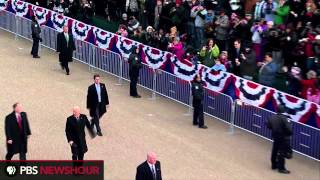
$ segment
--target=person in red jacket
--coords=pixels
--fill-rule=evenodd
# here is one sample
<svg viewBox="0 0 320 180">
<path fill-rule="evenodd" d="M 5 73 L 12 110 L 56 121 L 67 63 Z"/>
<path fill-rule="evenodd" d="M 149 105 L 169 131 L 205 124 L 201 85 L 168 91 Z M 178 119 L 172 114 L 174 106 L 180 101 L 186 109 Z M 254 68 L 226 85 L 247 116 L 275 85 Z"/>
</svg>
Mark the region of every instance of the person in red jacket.
<svg viewBox="0 0 320 180">
<path fill-rule="evenodd" d="M 305 99 L 307 98 L 307 92 L 309 88 L 314 89 L 318 88 L 317 87 L 317 81 L 318 81 L 316 72 L 312 70 L 310 70 L 307 74 L 307 80 L 301 80 L 300 82 L 302 86 L 301 97 Z"/>
</svg>

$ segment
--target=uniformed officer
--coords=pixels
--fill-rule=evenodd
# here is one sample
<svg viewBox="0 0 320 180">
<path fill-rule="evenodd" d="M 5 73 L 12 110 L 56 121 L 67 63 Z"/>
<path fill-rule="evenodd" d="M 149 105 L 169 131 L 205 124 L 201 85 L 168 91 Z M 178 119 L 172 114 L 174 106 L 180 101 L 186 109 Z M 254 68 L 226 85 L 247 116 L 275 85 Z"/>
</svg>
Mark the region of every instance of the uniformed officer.
<svg viewBox="0 0 320 180">
<path fill-rule="evenodd" d="M 38 54 L 39 46 L 39 42 L 42 42 L 42 39 L 40 35 L 41 31 L 41 29 L 37 21 L 37 20 L 36 16 L 32 16 L 32 21 L 31 28 L 33 43 L 31 53 L 32 56 L 33 54 L 33 58 L 40 58 L 40 56 Z"/>
<path fill-rule="evenodd" d="M 278 169 L 279 173 L 289 174 L 290 172 L 285 167 L 285 158 L 291 158 L 292 156 L 292 150 L 290 144 L 290 142 L 292 134 L 292 128 L 290 122 L 290 121 L 287 116 L 283 114 L 285 110 L 284 106 L 280 105 L 279 105 L 278 109 L 278 113 L 270 117 L 270 118 L 267 123 L 267 127 L 272 130 L 273 145 L 271 157 L 272 168 L 273 170 Z"/>
<path fill-rule="evenodd" d="M 137 92 L 137 85 L 139 74 L 140 68 L 142 67 L 142 63 L 141 59 L 139 55 L 139 48 L 135 46 L 132 51 L 131 55 L 129 57 L 128 64 L 129 62 L 129 67 L 130 85 L 130 96 L 134 97 L 135 98 L 141 98 L 141 97 Z"/>
<path fill-rule="evenodd" d="M 201 128 L 205 129 L 209 128 L 205 125 L 204 124 L 204 117 L 203 106 L 204 92 L 203 83 L 199 74 L 198 73 L 195 77 L 193 84 L 192 82 L 192 87 L 193 105 L 194 109 L 193 120 L 193 125 L 198 125 L 200 129 Z"/>
</svg>

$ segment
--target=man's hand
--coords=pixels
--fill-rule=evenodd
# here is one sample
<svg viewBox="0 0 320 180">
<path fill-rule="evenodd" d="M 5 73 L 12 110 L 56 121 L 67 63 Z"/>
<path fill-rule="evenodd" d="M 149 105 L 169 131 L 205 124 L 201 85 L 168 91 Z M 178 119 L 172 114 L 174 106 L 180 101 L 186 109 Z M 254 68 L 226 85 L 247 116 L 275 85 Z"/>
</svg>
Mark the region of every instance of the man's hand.
<svg viewBox="0 0 320 180">
<path fill-rule="evenodd" d="M 12 144 L 14 142 L 12 140 L 8 140 L 7 142 L 8 144 Z"/>
<path fill-rule="evenodd" d="M 69 141 L 70 146 L 73 146 L 71 145 L 75 142 L 72 141 Z"/>
</svg>

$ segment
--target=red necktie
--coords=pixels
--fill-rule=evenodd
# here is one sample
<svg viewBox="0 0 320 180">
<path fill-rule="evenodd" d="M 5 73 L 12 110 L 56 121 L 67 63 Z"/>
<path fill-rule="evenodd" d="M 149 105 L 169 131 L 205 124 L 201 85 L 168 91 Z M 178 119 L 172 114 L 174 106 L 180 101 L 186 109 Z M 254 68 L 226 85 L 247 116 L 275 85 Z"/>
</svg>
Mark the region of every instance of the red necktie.
<svg viewBox="0 0 320 180">
<path fill-rule="evenodd" d="M 18 125 L 20 130 L 22 130 L 22 119 L 20 114 L 17 115 L 17 119 Z"/>
</svg>

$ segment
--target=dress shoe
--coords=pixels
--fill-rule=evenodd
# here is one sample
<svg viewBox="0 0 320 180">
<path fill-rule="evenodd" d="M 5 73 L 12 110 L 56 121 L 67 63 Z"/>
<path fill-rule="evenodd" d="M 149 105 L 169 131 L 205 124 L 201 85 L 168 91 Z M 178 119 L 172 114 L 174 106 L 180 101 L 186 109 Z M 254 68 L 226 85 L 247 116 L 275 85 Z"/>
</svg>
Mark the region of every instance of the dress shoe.
<svg viewBox="0 0 320 180">
<path fill-rule="evenodd" d="M 68 73 L 67 71 L 66 75 L 70 75 L 69 71 Z"/>
<path fill-rule="evenodd" d="M 197 126 L 199 124 L 197 123 L 193 123 L 194 126 Z"/>
<path fill-rule="evenodd" d="M 209 128 L 205 125 L 201 126 L 198 127 L 204 129 L 205 129 Z"/>
<path fill-rule="evenodd" d="M 99 136 L 103 136 L 104 135 L 100 132 L 97 132 L 98 137 Z"/>
<path fill-rule="evenodd" d="M 33 58 L 40 58 L 40 56 L 33 56 Z"/>
<path fill-rule="evenodd" d="M 136 98 L 141 98 L 141 96 L 139 95 L 137 95 L 132 97 Z"/>
<path fill-rule="evenodd" d="M 278 172 L 284 174 L 289 174 L 290 172 L 290 171 L 286 169 L 280 170 L 279 168 Z"/>
</svg>

